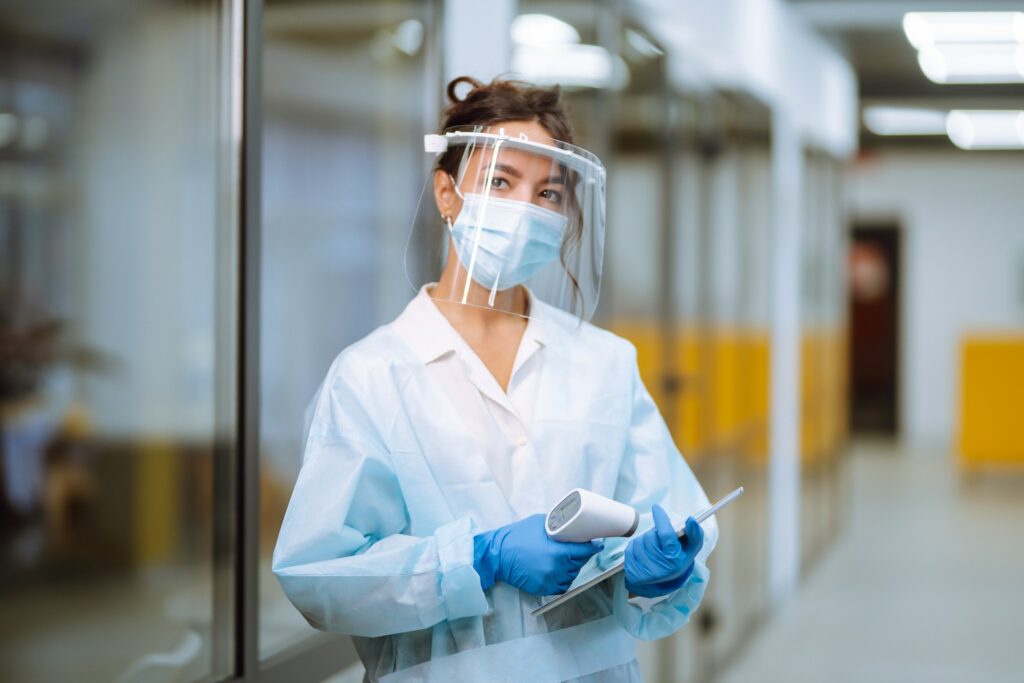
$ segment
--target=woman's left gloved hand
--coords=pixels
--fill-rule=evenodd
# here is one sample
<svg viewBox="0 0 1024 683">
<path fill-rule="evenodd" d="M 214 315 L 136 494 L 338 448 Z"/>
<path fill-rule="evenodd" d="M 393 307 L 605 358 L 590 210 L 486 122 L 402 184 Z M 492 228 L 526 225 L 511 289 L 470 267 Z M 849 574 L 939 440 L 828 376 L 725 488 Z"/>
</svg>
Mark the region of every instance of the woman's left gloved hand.
<svg viewBox="0 0 1024 683">
<path fill-rule="evenodd" d="M 682 586 L 693 571 L 694 562 L 703 544 L 704 535 L 701 526 L 691 517 L 686 520 L 685 535 L 682 541 L 678 538 L 667 513 L 657 504 L 652 509 L 654 527 L 628 544 L 625 554 L 625 585 L 630 593 L 647 598 L 654 598 L 669 594 Z"/>
</svg>

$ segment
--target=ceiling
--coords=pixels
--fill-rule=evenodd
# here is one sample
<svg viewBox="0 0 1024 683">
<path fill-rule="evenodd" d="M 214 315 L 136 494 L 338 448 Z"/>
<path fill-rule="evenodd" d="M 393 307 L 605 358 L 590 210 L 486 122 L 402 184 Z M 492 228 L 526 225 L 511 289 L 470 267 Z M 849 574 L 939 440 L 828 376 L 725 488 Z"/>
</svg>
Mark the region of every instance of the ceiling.
<svg viewBox="0 0 1024 683">
<path fill-rule="evenodd" d="M 790 4 L 813 25 L 848 58 L 856 70 L 862 99 L 897 99 L 948 100 L 962 103 L 966 100 L 988 101 L 1010 99 L 1018 101 L 1024 99 L 1024 85 L 941 85 L 933 83 L 924 76 L 917 62 L 916 53 L 902 32 L 902 17 L 908 11 L 1020 11 L 1024 6 L 1022 0 L 991 0 L 977 1 L 931 0 L 927 2 L 901 0 L 788 0 Z"/>
<path fill-rule="evenodd" d="M 789 4 L 810 23 L 849 60 L 857 74 L 860 98 L 863 105 L 878 104 L 925 107 L 939 109 L 1024 109 L 1024 84 L 940 85 L 927 80 L 918 64 L 916 51 L 907 40 L 902 29 L 903 14 L 912 11 L 1020 11 L 1024 6 L 1023 0 L 991 0 L 977 1 L 931 0 L 927 2 L 902 0 L 789 0 Z M 861 128 L 861 149 L 888 146 L 952 146 L 946 136 L 879 137 Z"/>
</svg>

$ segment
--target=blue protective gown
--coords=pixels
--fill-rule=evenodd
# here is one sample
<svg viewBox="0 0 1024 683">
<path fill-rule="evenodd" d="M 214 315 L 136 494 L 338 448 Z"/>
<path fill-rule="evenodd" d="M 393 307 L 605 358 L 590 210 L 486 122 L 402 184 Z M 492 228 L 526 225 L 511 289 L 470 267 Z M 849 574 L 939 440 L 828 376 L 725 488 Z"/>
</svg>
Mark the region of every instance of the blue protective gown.
<svg viewBox="0 0 1024 683">
<path fill-rule="evenodd" d="M 639 377 L 635 349 L 629 342 L 535 300 L 508 390 L 531 385 L 528 438 L 515 443 L 512 469 L 495 461 L 493 445 L 507 436 L 479 416 L 491 414 L 512 419 L 517 409 L 422 289 L 401 316 L 340 353 L 311 404 L 303 461 L 274 552 L 272 568 L 289 598 L 314 628 L 352 635 L 371 681 L 633 681 L 641 681 L 634 640 L 667 636 L 686 623 L 703 596 L 709 573 L 705 562 L 719 535 L 714 519 L 705 522 L 705 543 L 689 580 L 676 592 L 660 600 L 628 599 L 621 574 L 539 618 L 529 614 L 543 600 L 501 582 L 484 592 L 473 564 L 473 535 L 549 509 L 563 494 L 578 486 L 635 506 L 645 513 L 657 502 L 678 521 L 708 505 L 707 497 L 673 443 L 665 424 Z M 458 363 L 478 389 L 479 411 L 469 410 L 429 366 L 446 360 Z M 577 583 L 623 554 L 626 539 L 609 539 L 605 550 L 590 561 Z M 652 524 L 645 514 L 640 531 Z"/>
</svg>

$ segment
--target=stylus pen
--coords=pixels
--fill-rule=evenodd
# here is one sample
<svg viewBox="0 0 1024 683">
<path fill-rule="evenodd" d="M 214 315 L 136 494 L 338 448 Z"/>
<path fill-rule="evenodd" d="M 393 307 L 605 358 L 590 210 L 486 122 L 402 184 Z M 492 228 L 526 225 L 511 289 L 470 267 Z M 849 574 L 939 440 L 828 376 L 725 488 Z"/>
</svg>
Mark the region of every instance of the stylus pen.
<svg viewBox="0 0 1024 683">
<path fill-rule="evenodd" d="M 554 608 L 612 576 L 624 570 L 624 560 L 619 560 L 616 564 L 598 575 L 535 609 L 530 613 L 534 616 L 539 616 Z M 744 493 L 744 487 L 739 487 L 696 515 L 694 519 L 700 524 Z M 677 535 L 681 540 L 685 535 L 685 527 L 676 528 Z"/>
</svg>

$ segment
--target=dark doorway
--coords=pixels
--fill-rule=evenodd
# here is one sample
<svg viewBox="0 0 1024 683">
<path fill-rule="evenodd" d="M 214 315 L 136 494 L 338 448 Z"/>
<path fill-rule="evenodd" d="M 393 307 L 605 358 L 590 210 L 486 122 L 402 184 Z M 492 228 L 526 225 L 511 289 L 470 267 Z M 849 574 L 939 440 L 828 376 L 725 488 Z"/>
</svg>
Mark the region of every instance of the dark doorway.
<svg viewBox="0 0 1024 683">
<path fill-rule="evenodd" d="M 867 226 L 854 226 L 849 257 L 850 287 L 850 428 L 853 433 L 898 436 L 899 321 L 901 244 L 899 227 L 893 223 Z"/>
</svg>

